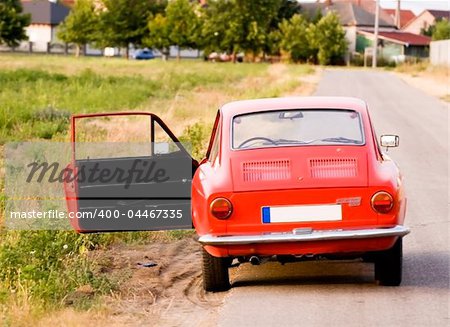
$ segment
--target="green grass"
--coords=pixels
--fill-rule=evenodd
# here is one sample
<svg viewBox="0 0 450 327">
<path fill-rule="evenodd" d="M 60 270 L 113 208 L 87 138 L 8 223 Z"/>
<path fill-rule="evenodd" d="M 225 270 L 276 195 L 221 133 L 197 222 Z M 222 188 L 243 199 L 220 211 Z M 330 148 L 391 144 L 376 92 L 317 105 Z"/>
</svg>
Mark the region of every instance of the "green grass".
<svg viewBox="0 0 450 327">
<path fill-rule="evenodd" d="M 140 62 L 95 59 L 99 62 L 99 68 L 92 68 L 92 58 L 82 58 L 79 62 L 86 62 L 86 69 L 77 61 L 60 58 L 63 62 L 72 67 L 69 73 L 56 64 L 55 70 L 43 64 L 42 68 L 31 64 L 29 68 L 7 69 L 0 70 L 0 127 L 0 143 L 13 140 L 28 140 L 32 138 L 41 138 L 50 139 L 53 135 L 67 131 L 68 116 L 72 113 L 86 113 L 104 111 L 131 110 L 145 107 L 148 102 L 172 99 L 179 92 L 188 92 L 199 87 L 217 87 L 235 83 L 247 76 L 263 74 L 265 66 L 239 65 L 239 69 L 229 64 L 221 65 L 209 65 L 199 62 L 164 63 L 160 61 L 147 62 L 145 66 Z M 125 73 L 125 68 L 129 68 L 129 74 Z M 37 58 L 31 56 L 33 63 Z M 46 115 L 49 111 L 55 115 Z M 57 58 L 51 57 L 52 62 Z M 76 63 L 73 67 L 70 62 Z"/>
<path fill-rule="evenodd" d="M 86 251 L 98 245 L 98 237 L 81 236 L 74 233 L 55 231 L 23 231 L 21 232 L 7 233 L 0 246 L 0 280 L 9 287 L 9 291 L 13 294 L 18 293 L 26 289 L 28 294 L 48 302 L 56 302 L 64 297 L 67 291 L 74 289 L 78 286 L 91 283 L 97 292 L 103 292 L 112 288 L 111 281 L 101 277 L 93 275 L 91 265 L 86 258 Z"/>
<path fill-rule="evenodd" d="M 0 155 L 4 142 L 48 139 L 58 141 L 67 140 L 70 115 L 74 113 L 139 110 L 150 111 L 162 116 L 183 141 L 191 142 L 193 155 L 199 160 L 205 152 L 216 109 L 224 102 L 236 99 L 279 96 L 297 89 L 301 85 L 297 77 L 314 72 L 311 67 L 298 65 L 238 64 L 226 63 L 216 64 L 192 60 L 164 62 L 157 60 L 141 62 L 118 59 L 14 55 L 0 54 Z M 43 312 L 50 307 L 58 307 L 64 304 L 64 298 L 80 286 L 90 285 L 99 296 L 114 290 L 120 281 L 111 280 L 96 270 L 96 264 L 88 255 L 90 250 L 105 247 L 113 243 L 122 242 L 133 244 L 157 241 L 168 242 L 192 235 L 192 231 L 109 233 L 98 235 L 79 235 L 72 232 L 58 231 L 7 231 L 2 228 L 6 200 L 2 172 L 3 164 L 0 159 L 0 318 L 14 319 L 14 313 L 8 313 L 12 303 L 29 303 Z M 94 302 L 79 304 L 83 308 L 89 307 Z"/>
</svg>

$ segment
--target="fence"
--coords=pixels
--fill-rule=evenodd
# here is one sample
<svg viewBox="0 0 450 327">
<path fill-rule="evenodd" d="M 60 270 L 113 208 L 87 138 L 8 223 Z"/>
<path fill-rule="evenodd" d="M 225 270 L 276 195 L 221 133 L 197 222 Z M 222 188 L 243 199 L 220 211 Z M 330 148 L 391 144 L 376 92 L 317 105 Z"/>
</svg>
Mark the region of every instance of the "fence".
<svg viewBox="0 0 450 327">
<path fill-rule="evenodd" d="M 0 52 L 12 52 L 23 53 L 58 54 L 64 54 L 66 55 L 71 54 L 75 54 L 75 46 L 72 44 L 43 42 L 39 43 L 31 42 L 23 42 L 18 46 L 13 48 L 5 46 L 0 46 Z M 93 48 L 87 45 L 80 49 L 80 54 L 83 55 L 99 56 L 103 54 L 101 50 Z"/>
<path fill-rule="evenodd" d="M 32 42 L 22 42 L 19 46 L 13 48 L 2 45 L 0 45 L 0 52 L 7 52 L 47 54 L 54 54 L 71 55 L 75 54 L 75 46 L 72 44 L 45 42 L 38 43 Z M 102 56 L 104 51 L 90 45 L 86 45 L 80 49 L 80 55 L 91 56 Z M 180 58 L 191 58 L 193 59 L 202 57 L 204 55 L 201 51 L 193 49 L 180 49 Z M 178 48 L 175 46 L 170 46 L 170 53 L 169 57 L 173 58 L 178 55 Z M 121 56 L 125 53 L 125 49 L 114 48 L 114 56 Z M 161 53 L 157 50 L 153 50 L 155 56 L 160 58 Z M 130 53 L 131 55 L 135 49 L 130 49 Z"/>
<path fill-rule="evenodd" d="M 450 40 L 443 40 L 439 41 L 432 41 L 430 44 L 430 63 L 433 65 L 444 65 L 450 67 Z"/>
</svg>

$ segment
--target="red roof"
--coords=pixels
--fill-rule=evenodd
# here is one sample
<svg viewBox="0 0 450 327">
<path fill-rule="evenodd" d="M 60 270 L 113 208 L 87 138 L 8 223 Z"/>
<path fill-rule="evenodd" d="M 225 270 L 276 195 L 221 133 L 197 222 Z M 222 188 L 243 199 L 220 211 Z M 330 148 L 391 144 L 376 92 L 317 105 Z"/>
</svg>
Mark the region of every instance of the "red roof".
<svg viewBox="0 0 450 327">
<path fill-rule="evenodd" d="M 427 36 L 420 35 L 407 32 L 379 32 L 379 36 L 380 36 L 384 38 L 401 42 L 410 45 L 425 46 L 430 44 L 431 38 Z"/>
<path fill-rule="evenodd" d="M 416 18 L 416 15 L 410 10 L 400 10 L 400 22 L 401 28 L 405 26 L 408 23 L 415 18 Z M 383 11 L 384 11 L 392 17 L 392 19 L 395 19 L 395 15 L 396 9 L 383 9 Z"/>
</svg>

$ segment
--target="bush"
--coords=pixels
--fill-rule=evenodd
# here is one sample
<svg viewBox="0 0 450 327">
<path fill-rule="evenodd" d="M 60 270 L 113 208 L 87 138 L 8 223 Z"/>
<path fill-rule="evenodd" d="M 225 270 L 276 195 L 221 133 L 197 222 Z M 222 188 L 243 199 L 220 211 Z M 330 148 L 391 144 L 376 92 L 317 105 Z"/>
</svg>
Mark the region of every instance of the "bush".
<svg viewBox="0 0 450 327">
<path fill-rule="evenodd" d="M 387 59 L 383 57 L 378 57 L 377 60 L 377 67 L 392 67 L 390 68 L 396 67 L 396 65 L 395 61 Z M 364 56 L 361 54 L 353 54 L 351 58 L 350 62 L 352 66 L 357 66 L 361 67 L 364 66 Z M 368 56 L 366 60 L 367 60 L 366 63 L 367 67 L 371 67 L 372 65 L 372 56 Z"/>
<path fill-rule="evenodd" d="M 289 20 L 283 20 L 279 25 L 279 36 L 280 48 L 289 54 L 292 61 L 297 62 L 303 62 L 307 61 L 318 62 L 323 65 L 332 64 L 343 64 L 342 59 L 347 49 L 347 42 L 345 38 L 345 32 L 340 24 L 338 16 L 335 13 L 331 12 L 324 16 L 319 18 L 317 22 L 309 22 L 301 15 L 296 14 Z"/>
<path fill-rule="evenodd" d="M 309 23 L 302 15 L 296 14 L 289 20 L 284 20 L 279 24 L 280 42 L 280 48 L 289 54 L 290 58 L 293 62 L 304 62 L 308 60 L 313 54 L 309 42 L 307 38 L 307 30 Z"/>
<path fill-rule="evenodd" d="M 183 134 L 180 138 L 180 142 L 189 142 L 191 149 L 191 154 L 195 160 L 202 160 L 206 153 L 211 131 L 211 127 L 209 127 L 203 123 L 195 123 L 195 124 L 188 126 L 185 130 Z"/>
<path fill-rule="evenodd" d="M 364 66 L 364 56 L 362 54 L 358 53 L 354 53 L 353 55 L 352 53 L 350 60 L 350 64 L 353 66 L 361 67 Z"/>
<path fill-rule="evenodd" d="M 435 27 L 432 34 L 432 39 L 436 41 L 437 40 L 445 40 L 450 39 L 450 23 L 448 19 L 442 19 L 436 23 Z"/>
</svg>

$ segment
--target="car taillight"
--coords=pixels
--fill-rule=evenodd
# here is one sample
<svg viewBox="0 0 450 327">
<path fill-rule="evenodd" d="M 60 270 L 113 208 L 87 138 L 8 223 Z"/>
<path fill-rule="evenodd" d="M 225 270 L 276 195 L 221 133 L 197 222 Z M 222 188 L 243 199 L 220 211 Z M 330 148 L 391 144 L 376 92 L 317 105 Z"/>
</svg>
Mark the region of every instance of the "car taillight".
<svg viewBox="0 0 450 327">
<path fill-rule="evenodd" d="M 393 198 L 389 193 L 382 191 L 381 191 L 374 194 L 371 200 L 371 203 L 372 207 L 376 212 L 384 214 L 388 213 L 393 208 L 394 204 Z"/>
<path fill-rule="evenodd" d="M 211 202 L 210 207 L 211 213 L 215 218 L 220 219 L 225 219 L 229 218 L 232 213 L 233 209 L 231 202 L 228 199 L 224 198 L 216 198 Z"/>
</svg>

